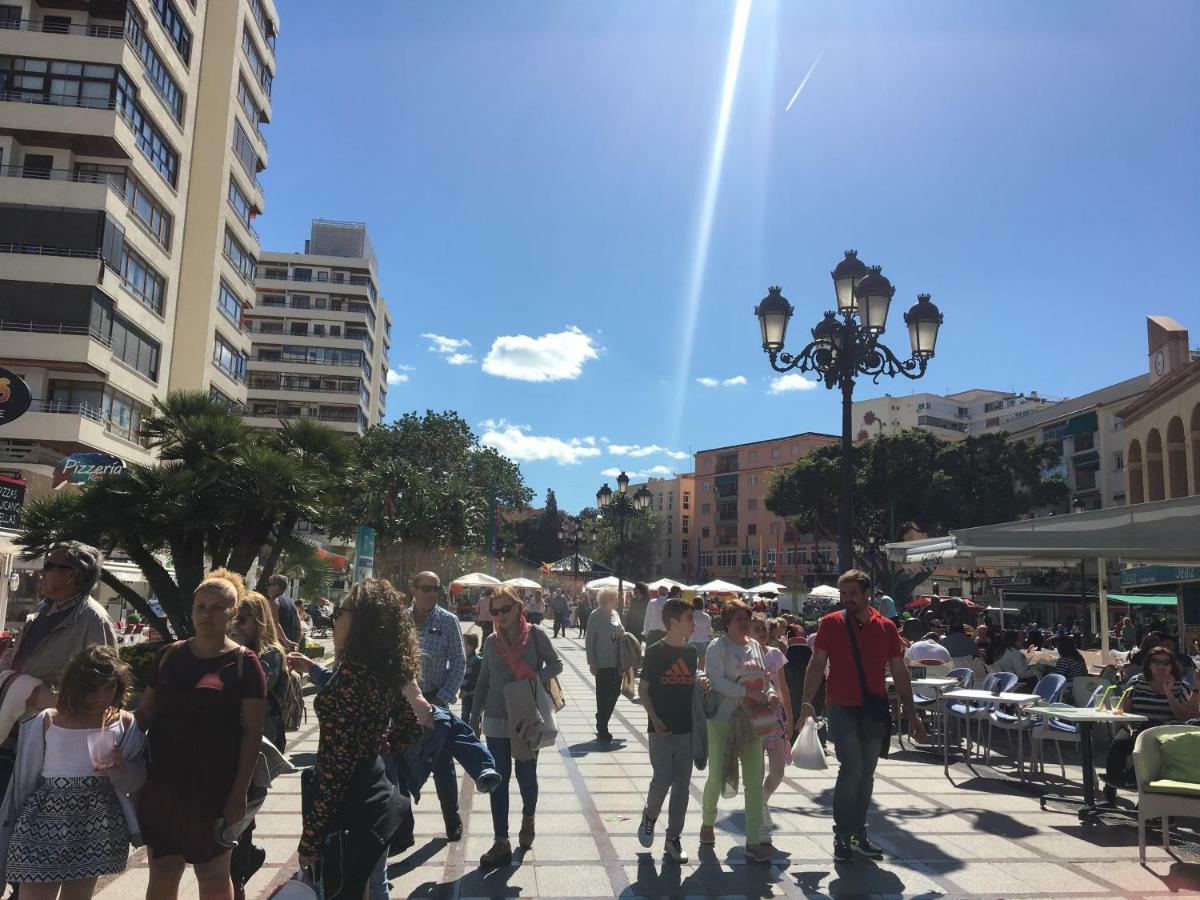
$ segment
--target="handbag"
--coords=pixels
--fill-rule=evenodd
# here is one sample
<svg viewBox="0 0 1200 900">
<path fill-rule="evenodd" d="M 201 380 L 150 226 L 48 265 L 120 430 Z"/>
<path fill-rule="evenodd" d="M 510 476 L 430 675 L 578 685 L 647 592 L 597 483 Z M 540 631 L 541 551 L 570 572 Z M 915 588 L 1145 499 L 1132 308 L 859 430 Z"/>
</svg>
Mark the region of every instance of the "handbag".
<svg viewBox="0 0 1200 900">
<path fill-rule="evenodd" d="M 321 894 L 319 884 L 315 878 L 311 869 L 303 866 L 293 877 L 278 887 L 270 896 L 270 900 L 320 900 Z"/>
<path fill-rule="evenodd" d="M 884 727 L 884 734 L 880 752 L 880 758 L 888 758 L 892 728 L 891 708 L 886 697 L 873 694 L 869 691 L 864 668 L 853 624 L 848 610 L 843 614 L 858 675 L 863 699 L 863 708 L 864 716 L 871 720 L 881 723 Z"/>
<path fill-rule="evenodd" d="M 555 715 L 555 706 L 552 697 L 540 680 L 535 680 L 532 684 L 534 698 L 538 711 L 542 718 L 541 734 L 537 745 L 538 749 L 553 747 L 557 739 L 558 731 Z"/>
</svg>

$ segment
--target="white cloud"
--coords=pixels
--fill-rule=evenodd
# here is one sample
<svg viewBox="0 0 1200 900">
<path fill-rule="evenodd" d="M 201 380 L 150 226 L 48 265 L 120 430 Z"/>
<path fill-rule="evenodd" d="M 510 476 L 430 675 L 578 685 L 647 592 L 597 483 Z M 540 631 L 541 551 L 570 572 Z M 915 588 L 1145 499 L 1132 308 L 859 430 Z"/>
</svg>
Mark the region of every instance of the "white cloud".
<svg viewBox="0 0 1200 900">
<path fill-rule="evenodd" d="M 651 477 L 668 477 L 674 475 L 674 470 L 667 466 L 657 465 L 638 471 L 626 471 L 626 475 L 634 482 L 647 479 Z M 605 477 L 612 478 L 616 478 L 623 470 L 615 467 L 601 470 L 600 474 Z"/>
<path fill-rule="evenodd" d="M 601 470 L 600 474 L 605 477 L 615 478 L 623 471 L 618 468 L 608 468 Z"/>
<path fill-rule="evenodd" d="M 496 338 L 483 362 L 483 371 L 492 375 L 522 381 L 541 382 L 577 379 L 581 375 L 583 364 L 599 355 L 593 339 L 576 327 L 570 326 L 563 331 L 535 337 L 524 335 L 502 336 Z"/>
<path fill-rule="evenodd" d="M 393 368 L 389 368 L 387 373 L 386 380 L 389 385 L 395 385 L 409 381 L 409 376 L 408 371 L 412 371 L 412 367 L 404 366 L 400 366 Z"/>
<path fill-rule="evenodd" d="M 486 430 L 480 438 L 480 444 L 494 448 L 504 456 L 519 462 L 553 461 L 560 465 L 576 465 L 584 459 L 601 455 L 602 451 L 595 446 L 593 438 L 571 438 L 566 440 L 555 437 L 529 434 L 530 429 L 524 426 L 514 425 L 503 420 L 487 420 L 481 424 Z"/>
<path fill-rule="evenodd" d="M 680 451 L 674 451 L 656 444 L 648 445 L 627 445 L 610 443 L 606 446 L 610 454 L 635 458 L 642 458 L 653 455 L 663 455 L 673 459 L 691 459 L 691 454 Z"/>
<path fill-rule="evenodd" d="M 472 363 L 476 360 L 472 354 L 463 351 L 472 345 L 468 339 L 451 338 L 433 333 L 424 333 L 420 336 L 430 341 L 429 351 L 441 355 L 450 365 L 462 365 Z"/>
<path fill-rule="evenodd" d="M 798 373 L 791 373 L 774 378 L 769 388 L 769 393 L 776 394 L 798 391 L 806 391 L 814 389 L 818 386 L 819 382 L 810 380 Z"/>
<path fill-rule="evenodd" d="M 747 384 L 747 380 L 745 376 L 741 375 L 736 375 L 722 380 L 711 377 L 697 377 L 696 382 L 705 387 L 713 388 L 722 386 L 727 387 L 738 386 Z"/>
</svg>

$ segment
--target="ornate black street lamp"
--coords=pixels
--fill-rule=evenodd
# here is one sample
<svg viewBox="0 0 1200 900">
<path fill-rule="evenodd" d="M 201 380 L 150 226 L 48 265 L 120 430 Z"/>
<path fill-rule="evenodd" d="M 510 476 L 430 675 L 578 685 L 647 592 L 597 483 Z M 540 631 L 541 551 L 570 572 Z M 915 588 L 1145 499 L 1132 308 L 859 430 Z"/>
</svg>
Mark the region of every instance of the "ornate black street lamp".
<svg viewBox="0 0 1200 900">
<path fill-rule="evenodd" d="M 856 250 L 849 250 L 833 272 L 837 311 L 827 311 L 811 332 L 813 340 L 795 355 L 784 352 L 786 332 L 794 308 L 775 286 L 754 310 L 761 328 L 763 348 L 776 372 L 815 372 L 829 389 L 842 388 L 842 427 L 838 529 L 840 570 L 853 568 L 852 521 L 853 461 L 852 450 L 852 399 L 856 377 L 869 376 L 876 384 L 882 376 L 916 379 L 924 376 L 928 362 L 934 355 L 938 332 L 944 318 L 927 293 L 918 295 L 917 302 L 902 316 L 909 333 L 912 357 L 902 360 L 880 342 L 895 289 L 877 266 L 869 268 L 857 258 Z"/>
<path fill-rule="evenodd" d="M 559 539 L 572 545 L 573 549 L 572 558 L 573 588 L 577 589 L 579 574 L 579 551 L 581 540 L 593 540 L 597 537 L 595 522 L 590 517 L 586 524 L 570 517 L 564 517 L 559 530 Z"/>
<path fill-rule="evenodd" d="M 629 516 L 639 514 L 649 508 L 653 494 L 643 485 L 632 496 L 627 493 L 629 478 L 623 470 L 617 478 L 618 491 L 614 493 L 606 482 L 596 494 L 597 505 L 603 517 L 615 516 L 618 524 L 618 542 L 616 550 L 616 568 L 618 580 L 618 602 L 623 602 L 623 579 L 625 532 L 626 521 Z"/>
</svg>

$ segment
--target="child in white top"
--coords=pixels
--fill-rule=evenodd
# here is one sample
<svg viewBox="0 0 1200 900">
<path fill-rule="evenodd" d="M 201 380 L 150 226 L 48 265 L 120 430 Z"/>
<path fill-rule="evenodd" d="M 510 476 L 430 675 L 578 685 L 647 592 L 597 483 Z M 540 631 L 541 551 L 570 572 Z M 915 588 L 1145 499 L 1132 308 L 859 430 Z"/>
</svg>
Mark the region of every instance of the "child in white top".
<svg viewBox="0 0 1200 900">
<path fill-rule="evenodd" d="M 787 682 L 782 673 L 787 661 L 786 654 L 769 641 L 769 626 L 766 619 L 756 615 L 750 623 L 750 636 L 762 647 L 764 663 L 772 684 L 781 701 L 778 709 L 780 721 L 778 729 L 763 740 L 768 765 L 763 784 L 763 812 L 762 821 L 764 830 L 774 830 L 769 811 L 769 799 L 782 782 L 787 764 L 791 761 L 792 709 Z"/>
</svg>

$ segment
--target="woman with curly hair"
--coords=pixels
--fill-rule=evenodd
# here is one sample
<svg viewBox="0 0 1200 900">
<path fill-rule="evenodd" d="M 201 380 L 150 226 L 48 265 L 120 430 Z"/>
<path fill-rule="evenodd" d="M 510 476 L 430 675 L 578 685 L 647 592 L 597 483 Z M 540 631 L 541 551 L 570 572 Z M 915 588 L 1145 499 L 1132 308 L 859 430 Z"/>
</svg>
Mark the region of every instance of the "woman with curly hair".
<svg viewBox="0 0 1200 900">
<path fill-rule="evenodd" d="M 230 849 L 234 841 L 224 835 L 246 818 L 248 789 L 260 748 L 265 705 L 265 678 L 256 653 L 235 643 L 228 635 L 237 605 L 246 592 L 241 577 L 220 568 L 208 574 L 194 592 L 192 614 L 194 636 L 160 649 L 136 715 L 140 726 L 148 733 L 149 761 L 147 782 L 138 794 L 138 814 L 150 853 L 147 899 L 177 898 L 185 864 L 194 866 L 201 900 L 230 900 L 235 893 L 230 876 Z"/>
<path fill-rule="evenodd" d="M 337 663 L 331 672 L 298 653 L 289 654 L 288 662 L 322 687 L 313 704 L 320 726 L 316 766 L 305 773 L 302 836 L 298 847 L 301 866 L 321 862 L 318 870 L 326 900 L 357 900 L 364 896 L 371 873 L 383 856 L 404 815 L 404 798 L 388 778 L 380 751 L 392 722 L 412 723 L 401 697 L 428 715 L 429 709 L 414 682 L 421 666 L 414 624 L 396 589 L 386 580 L 367 579 L 354 585 L 333 614 L 333 640 Z"/>
</svg>

